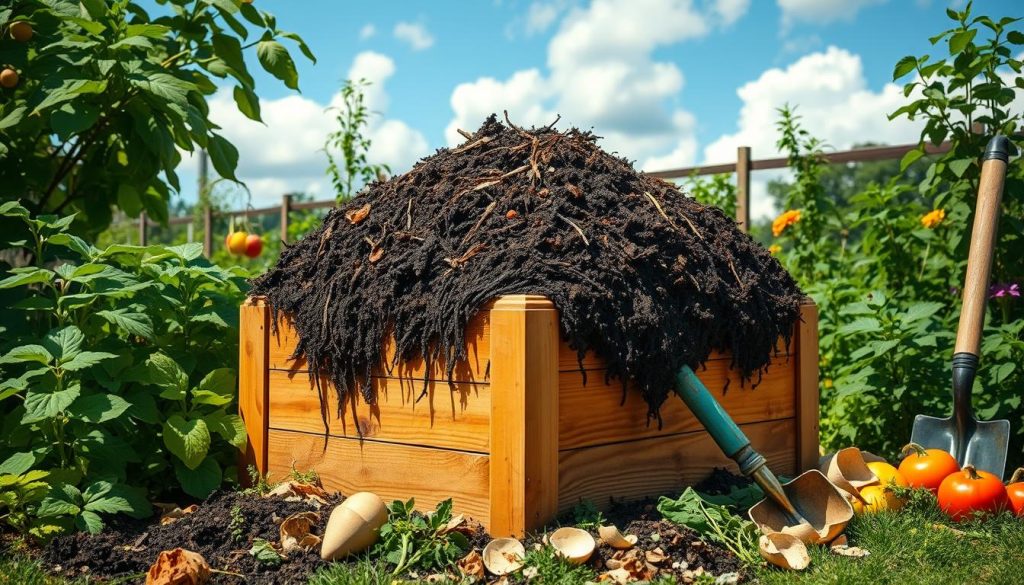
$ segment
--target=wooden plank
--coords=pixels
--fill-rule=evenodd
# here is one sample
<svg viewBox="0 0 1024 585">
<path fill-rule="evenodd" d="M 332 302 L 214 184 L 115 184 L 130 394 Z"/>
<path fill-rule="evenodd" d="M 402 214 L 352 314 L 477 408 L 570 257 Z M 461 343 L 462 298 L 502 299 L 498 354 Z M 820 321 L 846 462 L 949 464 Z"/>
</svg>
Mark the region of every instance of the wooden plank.
<svg viewBox="0 0 1024 585">
<path fill-rule="evenodd" d="M 468 360 L 458 364 L 453 373 L 453 380 L 480 383 L 485 382 L 490 354 L 489 342 L 490 334 L 489 311 L 485 308 L 467 323 L 466 336 Z M 291 323 L 291 319 L 281 313 L 278 322 L 277 332 L 270 335 L 270 368 L 291 371 L 307 371 L 306 361 L 302 358 L 291 359 L 298 342 L 298 335 Z M 406 378 L 423 379 L 425 371 L 422 357 L 402 363 L 395 370 L 387 371 L 382 367 L 377 370 L 375 374 Z M 446 363 L 442 360 L 432 365 L 430 379 L 447 381 Z M 385 363 L 390 364 L 394 356 L 395 349 L 393 339 L 388 338 L 384 345 Z"/>
<path fill-rule="evenodd" d="M 579 371 L 559 372 L 560 446 L 561 450 L 619 442 L 625 440 L 701 430 L 702 426 L 679 398 L 671 394 L 661 409 L 663 427 L 659 430 L 656 421 L 647 421 L 648 407 L 632 380 L 628 385 L 624 403 L 621 383 L 618 379 L 605 384 L 605 370 L 587 371 L 586 386 Z M 698 376 L 738 424 L 794 417 L 796 412 L 796 362 L 788 357 L 779 357 L 774 360 L 758 386 L 752 389 L 749 383 L 741 388 L 738 373 L 729 369 L 727 360 L 709 361 L 704 369 L 697 372 Z M 722 393 L 727 379 L 729 383 L 728 389 Z"/>
<path fill-rule="evenodd" d="M 801 306 L 801 321 L 797 328 L 796 343 L 798 350 L 796 358 L 797 369 L 796 394 L 797 440 L 797 466 L 800 471 L 818 467 L 819 457 L 819 372 L 818 313 L 816 305 L 808 298 L 807 302 Z"/>
<path fill-rule="evenodd" d="M 294 430 L 320 434 L 406 443 L 487 453 L 489 445 L 490 386 L 486 384 L 455 383 L 451 388 L 446 382 L 428 382 L 426 396 L 417 401 L 423 389 L 423 380 L 384 378 L 374 378 L 371 383 L 377 398 L 377 404 L 368 406 L 359 392 L 353 392 L 340 413 L 336 388 L 325 378 L 321 376 L 319 392 L 307 373 L 272 370 L 269 376 L 269 384 L 272 400 L 269 413 L 269 426 L 275 429 Z M 353 419 L 353 402 L 356 415 Z"/>
<path fill-rule="evenodd" d="M 559 372 L 580 371 L 580 364 L 577 358 L 577 352 L 569 346 L 568 341 L 562 340 L 559 346 Z M 600 369 L 605 369 L 606 362 L 592 351 L 588 351 L 583 360 L 583 370 Z M 724 361 L 728 364 L 732 357 L 729 353 L 713 351 L 707 361 L 709 367 L 711 362 Z M 778 351 L 774 354 L 776 358 L 783 357 L 790 355 L 790 348 L 785 345 L 784 340 L 780 339 L 777 344 Z"/>
<path fill-rule="evenodd" d="M 557 511 L 558 457 L 558 373 L 557 369 L 558 315 L 552 302 L 543 297 L 528 295 L 513 295 L 500 298 L 491 311 L 491 359 L 492 363 L 490 501 L 491 534 L 497 536 L 522 536 L 525 532 L 540 528 L 553 519 Z"/>
<path fill-rule="evenodd" d="M 293 468 L 302 471 L 313 470 L 317 472 L 325 488 L 347 494 L 363 491 L 375 492 L 386 501 L 415 498 L 417 510 L 433 510 L 441 500 L 452 498 L 455 513 L 462 513 L 481 521 L 486 527 L 489 522 L 488 494 L 489 470 L 488 456 L 424 447 L 374 442 L 271 429 L 269 437 L 270 472 L 273 478 L 283 478 Z"/>
<path fill-rule="evenodd" d="M 268 410 L 267 406 L 269 402 L 267 368 L 269 317 L 269 310 L 262 299 L 249 298 L 240 308 L 239 345 L 239 412 L 244 422 L 248 440 L 239 470 L 242 481 L 248 481 L 247 467 L 252 464 L 263 474 L 267 468 L 267 444 Z"/>
<path fill-rule="evenodd" d="M 701 431 L 593 447 L 562 451 L 559 458 L 559 511 L 566 511 L 582 499 L 590 500 L 600 508 L 607 508 L 610 499 L 638 499 L 664 494 L 678 494 L 686 485 L 693 485 L 708 475 L 715 466 L 724 467 L 738 473 L 736 465 L 724 455 L 706 432 Z M 795 419 L 740 425 L 754 447 L 766 457 L 773 471 L 780 474 L 793 474 L 796 468 Z"/>
</svg>

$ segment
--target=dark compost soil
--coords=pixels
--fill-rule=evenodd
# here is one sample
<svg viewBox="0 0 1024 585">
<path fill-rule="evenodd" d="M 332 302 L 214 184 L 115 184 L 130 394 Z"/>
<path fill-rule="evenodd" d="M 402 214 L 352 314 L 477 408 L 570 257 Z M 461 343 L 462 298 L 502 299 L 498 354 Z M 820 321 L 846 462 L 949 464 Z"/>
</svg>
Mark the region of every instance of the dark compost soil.
<svg viewBox="0 0 1024 585">
<path fill-rule="evenodd" d="M 70 578 L 87 574 L 100 577 L 114 577 L 145 573 L 154 562 L 161 551 L 180 547 L 202 554 L 212 568 L 242 574 L 243 578 L 218 573 L 214 573 L 211 584 L 263 583 L 274 585 L 304 584 L 312 573 L 322 565 L 318 548 L 306 553 L 291 553 L 280 566 L 273 567 L 261 564 L 248 552 L 257 537 L 276 543 L 279 539 L 279 522 L 293 513 L 316 510 L 311 501 L 287 501 L 280 497 L 266 498 L 235 492 L 217 492 L 201 505 L 197 511 L 167 525 L 134 521 L 116 521 L 97 536 L 81 533 L 56 538 L 44 551 L 42 561 L 52 570 Z M 322 534 L 331 508 L 324 506 L 314 533 Z M 237 528 L 232 522 L 233 510 L 236 506 L 244 520 Z"/>
<path fill-rule="evenodd" d="M 395 362 L 423 356 L 428 366 L 443 360 L 450 376 L 458 360 L 467 358 L 463 330 L 473 314 L 490 301 L 503 294 L 539 294 L 551 299 L 559 311 L 562 334 L 580 355 L 591 349 L 607 362 L 610 376 L 635 379 L 655 418 L 681 364 L 697 368 L 715 350 L 730 351 L 743 380 L 758 379 L 781 337 L 788 343 L 802 296 L 793 279 L 767 251 L 738 229 L 734 220 L 716 208 L 701 205 L 670 184 L 636 171 L 628 161 L 600 150 L 591 132 L 545 128 L 524 130 L 491 117 L 463 145 L 424 158 L 408 173 L 370 184 L 357 198 L 332 211 L 316 231 L 284 250 L 276 266 L 253 282 L 252 294 L 266 296 L 274 312 L 292 315 L 299 338 L 297 352 L 331 378 L 342 394 L 357 387 L 372 404 L 369 373 L 382 362 L 382 341 L 391 334 L 396 340 Z"/>
</svg>

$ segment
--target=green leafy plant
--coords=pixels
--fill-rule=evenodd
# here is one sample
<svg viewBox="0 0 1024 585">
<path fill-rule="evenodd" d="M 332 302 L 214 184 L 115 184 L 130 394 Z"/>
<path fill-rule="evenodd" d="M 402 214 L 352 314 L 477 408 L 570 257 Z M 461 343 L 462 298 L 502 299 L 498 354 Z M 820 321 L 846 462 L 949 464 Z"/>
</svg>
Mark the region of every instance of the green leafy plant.
<svg viewBox="0 0 1024 585">
<path fill-rule="evenodd" d="M 721 209 L 730 217 L 736 217 L 736 204 L 737 192 L 731 174 L 725 173 L 703 178 L 695 174 L 691 175 L 683 186 L 690 196 L 702 204 L 715 206 Z"/>
<path fill-rule="evenodd" d="M 221 484 L 223 470 L 234 463 L 236 449 L 245 445 L 244 426 L 232 407 L 236 390 L 234 371 L 223 366 L 237 360 L 237 307 L 243 296 L 244 279 L 201 258 L 200 244 L 166 248 L 114 245 L 100 251 L 67 231 L 74 217 L 32 216 L 17 201 L 0 204 L 0 218 L 9 255 L 30 251 L 33 265 L 6 269 L 0 283 L 0 295 L 11 309 L 0 317 L 4 335 L 0 350 L 0 403 L 4 404 L 0 456 L 4 472 L 18 475 L 33 470 L 45 470 L 52 485 L 48 505 L 37 511 L 41 517 L 75 516 L 78 528 L 98 529 L 97 513 L 149 513 L 148 506 L 137 505 L 147 491 L 158 496 L 175 483 L 194 497 L 204 497 Z M 101 495 L 110 493 L 133 505 L 117 507 Z M 138 497 L 125 496 L 130 487 Z"/>
<path fill-rule="evenodd" d="M 676 500 L 664 496 L 660 498 L 656 508 L 668 520 L 690 528 L 725 547 L 747 564 L 758 565 L 762 562 L 757 543 L 759 531 L 753 523 L 738 516 L 727 506 L 713 503 L 705 499 L 697 492 L 691 488 L 687 488 Z"/>
<path fill-rule="evenodd" d="M 122 484 L 115 484 L 105 481 L 98 481 L 87 485 L 84 490 L 67 483 L 60 483 L 52 486 L 36 512 L 40 519 L 54 519 L 58 521 L 64 518 L 70 518 L 77 529 L 94 533 L 100 532 L 104 525 L 100 513 L 111 514 L 124 513 L 137 518 L 142 518 L 151 515 L 151 507 L 142 490 Z"/>
<path fill-rule="evenodd" d="M 586 564 L 580 565 L 572 564 L 558 554 L 552 546 L 545 546 L 540 549 L 528 548 L 523 561 L 523 575 L 528 577 L 527 582 L 566 584 L 573 583 L 586 583 L 593 582 L 596 578 L 595 571 Z"/>
<path fill-rule="evenodd" d="M 40 540 L 44 540 L 60 530 L 60 526 L 52 522 L 39 519 L 36 515 L 36 511 L 49 490 L 48 472 L 41 470 L 31 470 L 20 473 L 7 472 L 24 469 L 25 465 L 9 460 L 1 466 L 4 470 L 0 477 L 0 519 L 19 533 L 30 535 Z"/>
<path fill-rule="evenodd" d="M 367 156 L 371 143 L 366 131 L 371 113 L 365 105 L 365 89 L 370 83 L 364 80 L 347 80 L 341 90 L 342 105 L 333 109 L 336 113 L 336 129 L 328 135 L 324 148 L 328 161 L 327 173 L 331 179 L 339 204 L 352 198 L 362 186 L 391 171 L 387 165 L 369 163 Z"/>
<path fill-rule="evenodd" d="M 240 506 L 234 505 L 230 510 L 230 521 L 228 526 L 231 536 L 232 541 L 239 543 L 244 539 L 244 529 L 245 519 L 243 514 L 242 514 Z"/>
<path fill-rule="evenodd" d="M 262 120 L 254 79 L 248 69 L 253 53 L 262 68 L 292 90 L 299 89 L 296 66 L 282 40 L 293 42 L 310 61 L 315 57 L 298 34 L 279 29 L 275 16 L 241 0 L 158 0 L 156 7 L 137 1 L 15 0 L 0 8 L 0 28 L 5 30 L 14 19 L 30 22 L 35 34 L 29 42 L 19 42 L 6 33 L 0 41 L 5 63 L 17 70 L 21 80 L 0 105 L 0 153 L 7 159 L 0 169 L 0 198 L 21 197 L 32 214 L 77 212 L 76 229 L 94 234 L 109 225 L 115 206 L 135 218 L 143 210 L 153 219 L 166 220 L 170 193 L 181 190 L 176 170 L 183 150 L 207 149 L 214 168 L 222 177 L 235 180 L 238 152 L 209 117 L 207 98 L 218 90 L 214 79 L 234 82 L 233 95 L 238 111 L 254 121 Z"/>
<path fill-rule="evenodd" d="M 271 543 L 264 539 L 255 539 L 248 553 L 255 558 L 260 564 L 272 567 L 280 565 L 283 561 L 282 555 L 275 549 Z"/>
<path fill-rule="evenodd" d="M 451 529 L 447 526 L 452 517 L 452 502 L 450 498 L 439 503 L 434 511 L 424 515 L 414 512 L 414 499 L 406 502 L 396 500 L 389 507 L 389 519 L 380 529 L 380 540 L 373 549 L 373 556 L 384 558 L 394 568 L 392 574 L 397 576 L 414 569 L 425 570 L 444 569 L 459 559 L 470 547 L 465 535 Z"/>
<path fill-rule="evenodd" d="M 606 520 L 601 512 L 591 500 L 581 499 L 573 506 L 572 515 L 573 524 L 578 527 L 584 529 L 596 529 L 606 523 Z"/>
</svg>

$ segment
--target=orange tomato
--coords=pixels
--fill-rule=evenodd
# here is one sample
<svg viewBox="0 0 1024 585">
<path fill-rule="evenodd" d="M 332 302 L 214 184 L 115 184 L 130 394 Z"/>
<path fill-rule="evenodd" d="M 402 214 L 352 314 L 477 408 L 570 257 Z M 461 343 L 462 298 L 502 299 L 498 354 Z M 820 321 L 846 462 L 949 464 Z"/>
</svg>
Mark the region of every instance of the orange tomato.
<svg viewBox="0 0 1024 585">
<path fill-rule="evenodd" d="M 0 86 L 9 89 L 16 87 L 19 81 L 19 75 L 13 69 L 7 68 L 0 71 Z"/>
<path fill-rule="evenodd" d="M 955 521 L 967 519 L 978 513 L 989 514 L 997 513 L 1008 505 L 1007 490 L 998 477 L 991 473 L 976 469 L 971 465 L 966 465 L 961 471 L 951 474 L 943 480 L 938 490 L 939 507 Z"/>
<path fill-rule="evenodd" d="M 19 42 L 28 42 L 32 37 L 34 32 L 30 23 L 26 21 L 18 21 L 11 24 L 9 31 L 13 39 Z"/>
<path fill-rule="evenodd" d="M 924 449 L 919 445 L 912 443 L 903 448 L 903 452 L 907 454 L 900 464 L 898 469 L 911 487 L 924 488 L 936 493 L 944 479 L 951 474 L 960 470 L 955 458 L 947 452 L 939 449 Z"/>
<path fill-rule="evenodd" d="M 1010 506 L 1016 516 L 1020 517 L 1024 517 L 1024 467 L 1017 469 L 1011 477 L 1006 489 Z"/>
<path fill-rule="evenodd" d="M 882 486 L 887 486 L 891 484 L 902 487 L 908 487 L 909 485 L 907 480 L 897 468 L 886 462 L 883 461 L 867 462 L 867 467 L 878 477 L 879 481 Z"/>
</svg>

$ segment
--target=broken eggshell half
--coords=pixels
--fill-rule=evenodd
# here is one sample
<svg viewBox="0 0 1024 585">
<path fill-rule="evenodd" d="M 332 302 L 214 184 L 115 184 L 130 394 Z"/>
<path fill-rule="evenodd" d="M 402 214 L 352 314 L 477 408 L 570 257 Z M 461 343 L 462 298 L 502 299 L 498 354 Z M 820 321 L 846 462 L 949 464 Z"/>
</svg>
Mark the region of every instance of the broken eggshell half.
<svg viewBox="0 0 1024 585">
<path fill-rule="evenodd" d="M 488 543 L 483 550 L 483 563 L 488 572 L 496 576 L 503 576 L 519 570 L 523 565 L 523 560 L 525 556 L 525 549 L 522 543 L 513 538 L 497 538 Z"/>
<path fill-rule="evenodd" d="M 619 529 L 613 525 L 608 526 L 601 526 L 598 530 L 601 540 L 610 546 L 616 549 L 629 549 L 636 545 L 638 538 L 636 535 L 623 535 Z"/>
<path fill-rule="evenodd" d="M 771 499 L 761 500 L 750 509 L 748 515 L 764 534 L 779 532 L 790 534 L 799 538 L 805 543 L 816 543 L 829 542 L 841 533 L 853 516 L 853 508 L 842 492 L 817 470 L 809 470 L 783 486 L 783 490 L 799 513 L 807 520 L 807 524 L 798 523 Z"/>
<path fill-rule="evenodd" d="M 571 527 L 564 527 L 556 530 L 549 536 L 549 542 L 563 558 L 572 564 L 581 564 L 587 561 L 593 553 L 596 546 L 596 542 L 592 535 L 584 530 Z"/>
<path fill-rule="evenodd" d="M 781 532 L 773 532 L 766 534 L 762 534 L 759 539 L 759 551 L 761 556 L 773 565 L 790 570 L 804 570 L 810 563 L 810 558 L 805 544 L 799 537 Z"/>
<path fill-rule="evenodd" d="M 325 527 L 321 549 L 321 559 L 326 560 L 334 560 L 364 550 L 374 543 L 379 538 L 379 530 L 387 520 L 388 516 L 386 505 L 380 497 L 370 492 L 359 492 L 352 495 L 334 508 Z"/>
</svg>

